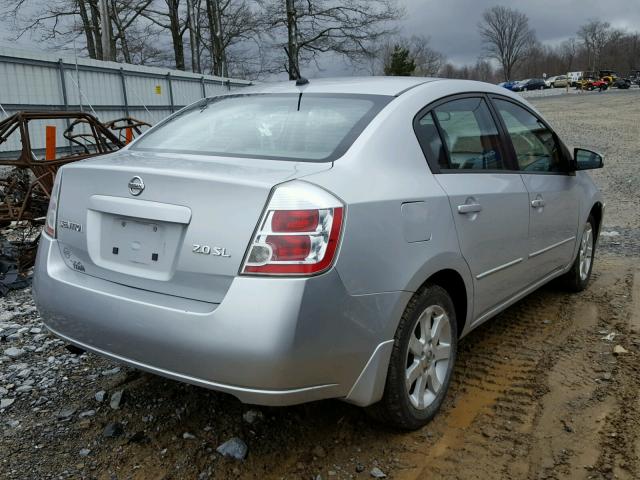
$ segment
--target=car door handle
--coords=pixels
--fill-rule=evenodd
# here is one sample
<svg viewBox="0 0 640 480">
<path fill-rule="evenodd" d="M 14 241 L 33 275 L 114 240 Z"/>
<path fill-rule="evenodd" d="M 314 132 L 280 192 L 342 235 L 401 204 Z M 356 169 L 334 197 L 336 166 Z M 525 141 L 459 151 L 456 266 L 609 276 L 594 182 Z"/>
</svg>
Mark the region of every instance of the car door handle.
<svg viewBox="0 0 640 480">
<path fill-rule="evenodd" d="M 482 206 L 480 204 L 476 203 L 471 203 L 473 204 L 468 204 L 458 205 L 457 209 L 460 214 L 476 213 L 481 211 L 482 210 Z"/>
<path fill-rule="evenodd" d="M 531 201 L 531 207 L 534 208 L 541 208 L 545 206 L 545 202 L 543 199 L 539 198 Z"/>
</svg>

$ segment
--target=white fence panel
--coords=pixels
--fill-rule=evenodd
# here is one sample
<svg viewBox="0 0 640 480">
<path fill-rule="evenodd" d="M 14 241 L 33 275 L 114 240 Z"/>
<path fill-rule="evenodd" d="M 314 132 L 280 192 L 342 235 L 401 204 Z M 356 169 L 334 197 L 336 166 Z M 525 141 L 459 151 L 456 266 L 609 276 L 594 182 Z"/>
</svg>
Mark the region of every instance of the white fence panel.
<svg viewBox="0 0 640 480">
<path fill-rule="evenodd" d="M 24 51 L 0 46 L 0 102 L 6 110 L 78 110 L 81 106 L 90 111 L 92 107 L 102 121 L 112 118 L 115 110 L 136 111 L 148 109 L 160 112 L 152 117 L 163 117 L 203 97 L 225 93 L 231 90 L 248 86 L 252 82 L 238 79 L 229 79 L 180 71 L 84 59 L 60 58 L 56 55 Z"/>
<path fill-rule="evenodd" d="M 61 96 L 60 77 L 58 68 L 18 63 L 0 63 L 0 103 L 46 105 L 53 101 L 57 103 Z"/>
<path fill-rule="evenodd" d="M 58 111 L 84 111 L 96 115 L 100 121 L 105 122 L 127 116 L 137 118 L 153 125 L 179 109 L 205 96 L 214 96 L 251 85 L 249 81 L 211 76 L 158 68 L 82 59 L 61 58 L 56 55 L 0 47 L 0 104 L 9 115 L 21 110 Z M 32 148 L 40 150 L 45 146 L 44 122 L 33 123 L 31 134 Z M 21 149 L 19 135 L 13 134 L 9 140 L 0 145 L 0 153 L 4 157 Z M 67 120 L 47 122 L 57 126 L 57 145 L 59 149 L 68 146 L 68 141 L 61 136 L 67 127 Z M 0 120 L 5 116 L 0 110 Z"/>
<path fill-rule="evenodd" d="M 130 76 L 126 76 L 126 85 L 129 103 L 133 105 L 160 106 L 170 106 L 169 83 L 166 76 L 162 77 Z"/>
<path fill-rule="evenodd" d="M 172 89 L 175 105 L 188 105 L 204 97 L 201 83 L 192 81 L 192 80 L 187 81 L 183 79 L 177 78 L 172 80 Z"/>
</svg>

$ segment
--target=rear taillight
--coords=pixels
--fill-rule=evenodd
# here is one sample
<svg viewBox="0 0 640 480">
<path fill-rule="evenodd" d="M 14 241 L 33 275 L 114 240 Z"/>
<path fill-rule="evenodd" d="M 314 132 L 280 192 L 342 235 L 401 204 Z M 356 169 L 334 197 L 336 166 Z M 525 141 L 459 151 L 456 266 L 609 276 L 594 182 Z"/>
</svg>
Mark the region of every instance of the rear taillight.
<svg viewBox="0 0 640 480">
<path fill-rule="evenodd" d="M 59 198 L 61 178 L 61 174 L 59 171 L 56 176 L 52 190 L 47 213 L 45 225 L 45 230 L 47 234 L 53 238 L 56 238 L 56 230 L 57 214 Z"/>
<path fill-rule="evenodd" d="M 333 262 L 339 245 L 344 213 L 344 206 L 336 197 L 318 187 L 299 180 L 277 186 L 260 221 L 255 235 L 249 247 L 241 273 L 246 274 L 275 275 L 309 275 L 321 273 L 330 268 Z"/>
</svg>

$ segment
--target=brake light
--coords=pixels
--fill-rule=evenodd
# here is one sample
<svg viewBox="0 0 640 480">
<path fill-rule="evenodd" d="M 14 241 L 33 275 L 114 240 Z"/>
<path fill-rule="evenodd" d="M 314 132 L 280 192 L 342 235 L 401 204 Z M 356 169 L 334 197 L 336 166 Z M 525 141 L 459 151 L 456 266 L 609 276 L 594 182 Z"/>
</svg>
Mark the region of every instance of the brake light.
<svg viewBox="0 0 640 480">
<path fill-rule="evenodd" d="M 246 274 L 277 275 L 311 275 L 323 272 L 330 268 L 333 262 L 338 248 L 343 220 L 344 207 L 341 202 L 325 190 L 305 182 L 293 181 L 276 188 L 260 221 L 255 235 L 247 253 L 241 273 Z"/>
<path fill-rule="evenodd" d="M 275 211 L 272 220 L 272 231 L 277 232 L 306 232 L 313 231 L 317 228 L 319 220 L 319 214 L 318 210 L 293 210 L 289 211 Z"/>
<path fill-rule="evenodd" d="M 278 261 L 299 261 L 304 260 L 311 254 L 311 238 L 307 235 L 285 235 L 281 236 L 273 235 L 266 236 L 266 243 L 272 248 L 272 259 Z"/>
<path fill-rule="evenodd" d="M 46 217 L 45 228 L 46 233 L 53 238 L 56 238 L 56 230 L 57 214 L 59 199 L 61 176 L 60 171 L 56 176 L 54 182 L 50 199 L 47 213 Z"/>
</svg>

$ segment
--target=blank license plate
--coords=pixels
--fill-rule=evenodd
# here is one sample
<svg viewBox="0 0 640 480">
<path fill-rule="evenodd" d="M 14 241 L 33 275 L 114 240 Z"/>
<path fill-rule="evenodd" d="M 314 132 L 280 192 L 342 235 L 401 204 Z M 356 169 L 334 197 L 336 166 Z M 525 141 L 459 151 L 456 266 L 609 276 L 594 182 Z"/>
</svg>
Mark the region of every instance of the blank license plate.
<svg viewBox="0 0 640 480">
<path fill-rule="evenodd" d="M 128 219 L 118 219 L 114 222 L 112 255 L 119 257 L 123 260 L 141 264 L 149 264 L 158 262 L 161 254 L 162 238 L 162 227 L 156 223 L 151 223 L 135 221 Z"/>
</svg>

